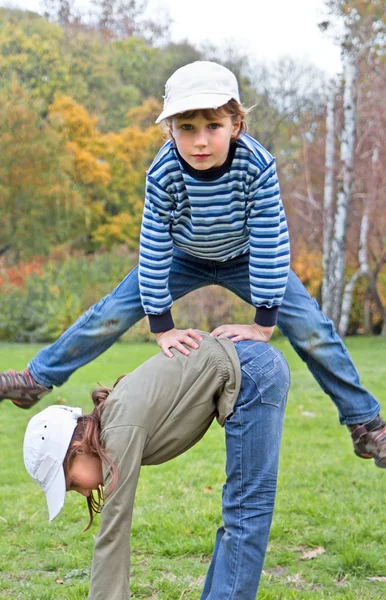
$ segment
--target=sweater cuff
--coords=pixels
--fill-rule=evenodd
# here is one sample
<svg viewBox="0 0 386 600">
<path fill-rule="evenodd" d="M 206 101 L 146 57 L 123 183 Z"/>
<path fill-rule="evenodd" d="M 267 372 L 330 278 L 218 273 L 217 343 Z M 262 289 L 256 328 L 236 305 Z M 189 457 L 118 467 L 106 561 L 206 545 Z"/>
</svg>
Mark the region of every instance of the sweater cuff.
<svg viewBox="0 0 386 600">
<path fill-rule="evenodd" d="M 269 308 L 262 306 L 256 308 L 255 318 L 254 320 L 256 324 L 266 327 L 270 327 L 276 325 L 277 318 L 279 306 L 274 306 Z"/>
<path fill-rule="evenodd" d="M 168 310 L 164 313 L 157 315 L 151 314 L 147 315 L 149 320 L 150 330 L 153 333 L 161 333 L 173 329 L 175 325 L 172 317 L 171 310 Z"/>
</svg>

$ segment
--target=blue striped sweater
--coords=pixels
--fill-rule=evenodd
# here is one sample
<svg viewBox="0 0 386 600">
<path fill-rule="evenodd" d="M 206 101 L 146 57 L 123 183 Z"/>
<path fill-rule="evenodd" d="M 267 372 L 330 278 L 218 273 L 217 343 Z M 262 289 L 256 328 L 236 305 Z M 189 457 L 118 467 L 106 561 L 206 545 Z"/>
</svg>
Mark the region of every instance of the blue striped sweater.
<svg viewBox="0 0 386 600">
<path fill-rule="evenodd" d="M 277 311 L 284 294 L 289 269 L 290 255 L 287 225 L 282 203 L 274 158 L 263 146 L 247 134 L 243 134 L 237 142 L 233 158 L 228 168 L 218 176 L 203 180 L 200 172 L 187 168 L 171 141 L 164 144 L 147 172 L 146 193 L 140 238 L 139 281 L 142 304 L 149 318 L 151 330 L 156 333 L 167 330 L 174 326 L 171 314 L 172 299 L 168 287 L 168 280 L 174 246 L 193 256 L 210 260 L 224 262 L 243 254 L 250 252 L 249 267 L 252 304 L 256 307 L 255 321 L 262 325 L 272 325 L 276 323 Z"/>
</svg>

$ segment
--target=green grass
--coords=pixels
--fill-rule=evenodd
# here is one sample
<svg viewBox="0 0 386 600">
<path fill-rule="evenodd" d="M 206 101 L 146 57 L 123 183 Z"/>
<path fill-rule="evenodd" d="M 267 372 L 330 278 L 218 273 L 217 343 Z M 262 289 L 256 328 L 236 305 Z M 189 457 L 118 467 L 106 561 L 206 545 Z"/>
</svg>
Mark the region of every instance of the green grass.
<svg viewBox="0 0 386 600">
<path fill-rule="evenodd" d="M 386 571 L 384 503 L 386 496 L 386 471 L 374 467 L 373 462 L 354 457 L 346 428 L 339 426 L 335 407 L 321 390 L 285 340 L 278 339 L 275 343 L 285 354 L 291 366 L 292 380 L 282 446 L 277 503 L 258 600 L 325 599 L 365 600 L 386 598 Z M 31 416 L 60 397 L 68 403 L 90 409 L 89 393 L 97 381 L 110 386 L 120 374 L 130 370 L 157 351 L 153 344 L 117 344 L 100 358 L 76 373 L 66 385 L 45 398 L 32 411 L 21 411 L 7 401 L 0 406 L 0 598 L 20 600 L 81 600 L 87 598 L 90 562 L 97 525 L 86 533 L 81 532 L 88 520 L 83 497 L 69 493 L 62 515 L 52 524 L 48 524 L 44 496 L 25 472 L 22 459 L 22 440 L 26 424 Z M 169 600 L 198 599 L 209 560 L 216 528 L 221 519 L 221 491 L 224 475 L 224 433 L 216 423 L 200 443 L 184 455 L 164 465 L 143 468 L 137 496 L 132 537 L 132 593 L 134 599 Z M 381 401 L 386 395 L 386 338 L 352 338 L 346 342 L 365 384 Z M 0 344 L 0 368 L 23 368 L 38 346 Z M 302 553 L 321 547 L 326 551 L 311 560 L 302 560 Z M 370 579 L 384 576 L 385 582 Z"/>
</svg>

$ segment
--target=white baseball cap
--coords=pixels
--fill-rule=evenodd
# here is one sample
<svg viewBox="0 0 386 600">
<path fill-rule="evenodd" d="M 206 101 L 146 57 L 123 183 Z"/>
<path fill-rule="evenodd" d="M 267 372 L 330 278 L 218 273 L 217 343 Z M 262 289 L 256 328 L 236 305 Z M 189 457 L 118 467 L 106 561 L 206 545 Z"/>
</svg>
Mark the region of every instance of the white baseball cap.
<svg viewBox="0 0 386 600">
<path fill-rule="evenodd" d="M 32 478 L 42 489 L 46 495 L 50 523 L 58 516 L 64 506 L 66 491 L 66 486 L 63 462 L 69 447 L 78 419 L 82 414 L 82 409 L 55 405 L 45 409 L 33 417 L 29 422 L 25 433 L 23 451 L 25 464 L 27 471 Z"/>
<path fill-rule="evenodd" d="M 234 74 L 227 68 L 217 63 L 208 61 L 197 61 L 182 67 L 175 71 L 167 81 L 165 87 L 164 105 L 163 110 L 155 122 L 158 123 L 167 118 L 186 111 L 210 108 L 217 108 L 227 103 L 232 98 L 240 102 L 237 80 Z"/>
</svg>

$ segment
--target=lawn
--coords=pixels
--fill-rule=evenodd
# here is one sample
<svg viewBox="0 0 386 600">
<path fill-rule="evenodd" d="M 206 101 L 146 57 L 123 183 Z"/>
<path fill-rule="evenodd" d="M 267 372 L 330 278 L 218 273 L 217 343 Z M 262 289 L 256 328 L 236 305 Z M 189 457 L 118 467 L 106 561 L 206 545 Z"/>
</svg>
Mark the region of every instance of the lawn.
<svg viewBox="0 0 386 600">
<path fill-rule="evenodd" d="M 279 339 L 274 343 L 286 356 L 291 368 L 292 382 L 286 416 L 282 448 L 277 501 L 264 572 L 258 596 L 258 600 L 327 599 L 365 600 L 386 598 L 385 520 L 383 506 L 386 495 L 386 471 L 376 468 L 372 462 L 354 457 L 346 428 L 339 425 L 335 406 L 321 390 L 285 340 Z M 48 524 L 44 495 L 25 472 L 22 459 L 22 441 L 26 424 L 32 415 L 55 401 L 91 408 L 89 393 L 97 381 L 110 386 L 121 373 L 128 372 L 159 349 L 153 344 L 117 344 L 100 358 L 76 373 L 67 384 L 42 400 L 36 408 L 24 412 L 7 401 L 0 405 L 0 598 L 20 600 L 81 600 L 87 598 L 89 571 L 97 524 L 86 533 L 81 532 L 88 522 L 84 499 L 76 494 L 69 494 L 63 512 L 53 524 Z M 198 599 L 211 554 L 215 531 L 221 519 L 221 491 L 224 475 L 224 436 L 220 427 L 215 423 L 203 440 L 186 454 L 164 465 L 143 468 L 136 503 L 132 540 L 132 593 L 134 599 L 169 600 Z M 386 338 L 349 338 L 346 343 L 361 375 L 362 381 L 381 401 L 386 397 Z M 0 370 L 10 367 L 22 368 L 40 347 L 30 345 L 0 344 Z"/>
</svg>

